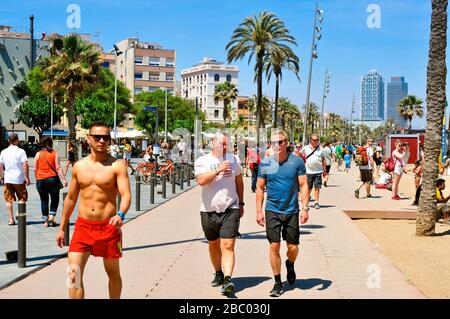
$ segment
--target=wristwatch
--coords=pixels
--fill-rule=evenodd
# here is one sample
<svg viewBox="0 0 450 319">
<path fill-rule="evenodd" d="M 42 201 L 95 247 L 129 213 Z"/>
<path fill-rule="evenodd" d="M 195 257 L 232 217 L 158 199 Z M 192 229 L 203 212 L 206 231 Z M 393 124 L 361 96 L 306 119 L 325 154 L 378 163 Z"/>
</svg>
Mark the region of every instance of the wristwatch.
<svg viewBox="0 0 450 319">
<path fill-rule="evenodd" d="M 245 204 L 246 203 L 243 202 L 239 203 L 239 206 L 245 206 Z"/>
<path fill-rule="evenodd" d="M 302 206 L 302 210 L 306 210 L 304 211 L 309 212 L 310 208 L 307 206 Z"/>
</svg>

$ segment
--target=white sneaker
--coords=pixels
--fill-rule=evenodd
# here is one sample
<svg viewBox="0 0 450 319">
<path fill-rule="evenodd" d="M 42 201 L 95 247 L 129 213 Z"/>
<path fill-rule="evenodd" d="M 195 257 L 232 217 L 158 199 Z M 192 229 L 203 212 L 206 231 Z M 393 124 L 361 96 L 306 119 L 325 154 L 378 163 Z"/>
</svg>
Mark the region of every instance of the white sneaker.
<svg viewBox="0 0 450 319">
<path fill-rule="evenodd" d="M 320 206 L 318 202 L 317 201 L 314 205 L 315 210 L 316 209 L 320 209 Z"/>
</svg>

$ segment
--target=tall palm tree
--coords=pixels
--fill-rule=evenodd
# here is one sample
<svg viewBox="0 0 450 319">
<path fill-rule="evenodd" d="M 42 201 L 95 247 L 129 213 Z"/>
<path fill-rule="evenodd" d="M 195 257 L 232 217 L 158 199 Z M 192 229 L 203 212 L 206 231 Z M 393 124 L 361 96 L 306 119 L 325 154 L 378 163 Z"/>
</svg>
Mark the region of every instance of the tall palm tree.
<svg viewBox="0 0 450 319">
<path fill-rule="evenodd" d="M 300 81 L 299 74 L 299 59 L 295 53 L 288 47 L 288 48 L 281 47 L 280 49 L 274 50 L 269 54 L 264 57 L 264 70 L 266 73 L 268 82 L 270 81 L 272 73 L 275 77 L 275 97 L 274 120 L 274 127 L 276 128 L 278 124 L 278 114 L 279 86 L 282 79 L 282 70 L 287 69 L 293 71 L 299 81 Z"/>
<path fill-rule="evenodd" d="M 397 110 L 401 117 L 408 121 L 408 130 L 411 130 L 412 120 L 414 116 L 418 116 L 420 118 L 424 117 L 423 116 L 423 110 L 422 106 L 423 102 L 422 100 L 413 95 L 408 95 L 408 96 L 404 98 L 400 101 L 398 105 Z"/>
<path fill-rule="evenodd" d="M 240 25 L 235 29 L 231 38 L 226 46 L 228 63 L 237 60 L 241 60 L 249 52 L 248 64 L 255 55 L 255 71 L 257 86 L 257 124 L 258 128 L 263 127 L 262 98 L 262 87 L 263 61 L 265 56 L 281 48 L 288 48 L 287 43 L 296 45 L 294 37 L 289 34 L 289 31 L 284 24 L 275 14 L 265 11 L 251 17 L 246 17 Z M 257 128 L 257 144 L 259 147 L 260 136 Z"/>
<path fill-rule="evenodd" d="M 217 104 L 219 101 L 223 101 L 223 114 L 224 124 L 226 128 L 227 120 L 231 121 L 231 110 L 231 106 L 230 104 L 236 100 L 238 96 L 238 90 L 235 85 L 227 81 L 226 82 L 216 85 L 215 90 L 214 96 L 214 100 Z"/>
<path fill-rule="evenodd" d="M 100 52 L 93 44 L 85 42 L 77 34 L 71 34 L 62 39 L 54 39 L 50 56 L 43 61 L 43 71 L 46 78 L 43 84 L 43 88 L 47 93 L 54 92 L 63 92 L 62 102 L 67 110 L 69 129 L 69 137 L 75 144 L 75 154 L 78 155 L 78 143 L 76 143 L 76 126 L 77 122 L 74 104 L 75 104 L 75 99 L 96 85 L 98 80 L 101 68 L 100 61 Z"/>
<path fill-rule="evenodd" d="M 447 32 L 447 14 L 448 0 L 432 0 L 432 9 L 430 38 L 427 73 L 427 125 L 425 134 L 424 149 L 425 160 L 423 166 L 422 190 L 419 203 L 416 224 L 416 235 L 421 236 L 432 236 L 435 232 L 435 217 L 437 205 L 436 198 L 435 181 L 438 175 L 438 163 L 441 144 L 441 132 L 443 124 L 442 120 L 445 113 L 446 89 L 446 77 L 447 73 L 446 62 Z"/>
<path fill-rule="evenodd" d="M 310 130 L 309 134 L 316 133 L 314 132 L 315 128 L 315 125 L 320 119 L 319 109 L 316 103 L 312 102 L 310 102 L 308 110 L 308 123 L 311 123 L 311 132 Z M 304 104 L 303 106 L 303 110 L 306 111 L 306 108 Z"/>
<path fill-rule="evenodd" d="M 266 121 L 270 122 L 271 120 L 271 102 L 269 98 L 265 96 L 262 97 L 261 111 L 263 115 L 260 119 L 261 119 L 262 123 L 262 127 L 266 127 L 265 126 Z M 251 98 L 249 98 L 248 107 L 249 105 L 249 111 L 253 114 L 257 114 L 258 109 L 257 108 L 257 102 L 256 104 L 257 98 L 258 97 L 254 96 Z"/>
<path fill-rule="evenodd" d="M 279 111 L 281 119 L 282 128 L 286 131 L 286 124 L 290 122 L 294 122 L 300 118 L 301 116 L 300 112 L 297 107 L 297 106 L 292 103 L 291 102 L 288 98 L 282 97 L 281 97 L 279 101 Z"/>
</svg>

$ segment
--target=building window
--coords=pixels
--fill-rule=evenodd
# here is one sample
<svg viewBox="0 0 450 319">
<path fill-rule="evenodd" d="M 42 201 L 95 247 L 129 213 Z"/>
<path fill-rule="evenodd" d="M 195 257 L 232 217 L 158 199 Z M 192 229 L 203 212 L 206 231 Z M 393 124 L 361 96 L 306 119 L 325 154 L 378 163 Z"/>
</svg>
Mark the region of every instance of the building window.
<svg viewBox="0 0 450 319">
<path fill-rule="evenodd" d="M 174 81 L 174 75 L 170 73 L 166 73 L 166 81 Z"/>
<path fill-rule="evenodd" d="M 160 64 L 160 58 L 158 57 L 150 57 L 149 61 L 149 65 L 152 66 L 159 66 Z"/>
<path fill-rule="evenodd" d="M 150 73 L 149 76 L 149 80 L 152 81 L 159 81 L 160 79 L 159 73 Z"/>
<path fill-rule="evenodd" d="M 226 80 L 227 82 L 231 82 L 232 77 L 230 77 L 232 76 L 228 74 L 227 76 L 226 74 Z"/>
<path fill-rule="evenodd" d="M 143 90 L 143 88 L 141 87 L 135 87 L 134 92 L 135 96 L 136 95 L 142 92 Z"/>
<path fill-rule="evenodd" d="M 142 64 L 143 62 L 143 57 L 141 56 L 135 56 L 135 64 Z"/>
<path fill-rule="evenodd" d="M 215 74 L 214 76 L 214 80 L 215 82 L 219 82 L 220 80 L 220 75 L 219 74 Z"/>
<path fill-rule="evenodd" d="M 174 67 L 174 60 L 172 59 L 166 59 L 166 67 Z"/>
<path fill-rule="evenodd" d="M 153 92 L 157 90 L 158 89 L 160 88 L 157 87 L 149 87 L 149 92 Z"/>
<path fill-rule="evenodd" d="M 135 76 L 134 78 L 138 80 L 141 80 L 143 77 L 143 73 L 141 72 L 135 72 Z"/>
<path fill-rule="evenodd" d="M 219 110 L 214 110 L 214 118 L 217 118 L 215 119 L 219 118 Z"/>
</svg>

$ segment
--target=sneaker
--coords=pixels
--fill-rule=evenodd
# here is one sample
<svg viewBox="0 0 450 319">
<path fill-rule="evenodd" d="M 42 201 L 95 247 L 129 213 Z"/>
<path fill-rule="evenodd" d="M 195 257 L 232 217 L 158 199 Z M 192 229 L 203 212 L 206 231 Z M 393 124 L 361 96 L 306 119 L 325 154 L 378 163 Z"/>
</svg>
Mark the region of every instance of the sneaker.
<svg viewBox="0 0 450 319">
<path fill-rule="evenodd" d="M 224 280 L 224 276 L 223 273 L 219 272 L 216 272 L 214 276 L 214 278 L 212 282 L 211 281 L 211 286 L 214 287 L 218 287 L 222 285 L 223 285 Z"/>
<path fill-rule="evenodd" d="M 324 181 L 324 186 L 327 187 L 327 181 Z"/>
<path fill-rule="evenodd" d="M 291 284 L 293 284 L 294 283 L 296 279 L 296 275 L 294 267 L 294 264 L 292 264 L 288 261 L 290 260 L 286 260 L 285 264 L 287 269 L 287 281 Z"/>
<path fill-rule="evenodd" d="M 318 202 L 317 201 L 314 205 L 315 210 L 316 209 L 320 209 L 320 206 Z"/>
<path fill-rule="evenodd" d="M 48 222 L 49 225 L 53 225 L 56 224 L 55 218 L 54 215 L 49 215 Z"/>
<path fill-rule="evenodd" d="M 227 281 L 223 283 L 223 285 L 221 289 L 221 294 L 226 296 L 230 296 L 234 294 L 235 289 L 235 285 L 234 284 L 231 280 L 232 279 L 228 279 Z"/>
<path fill-rule="evenodd" d="M 281 282 L 276 282 L 274 285 L 273 289 L 270 291 L 269 295 L 272 297 L 280 297 L 283 292 L 283 287 Z"/>
<path fill-rule="evenodd" d="M 355 192 L 355 196 L 358 200 L 359 198 L 359 189 L 356 189 Z"/>
<path fill-rule="evenodd" d="M 373 198 L 374 197 L 370 194 L 369 194 L 365 197 L 369 198 Z"/>
</svg>

